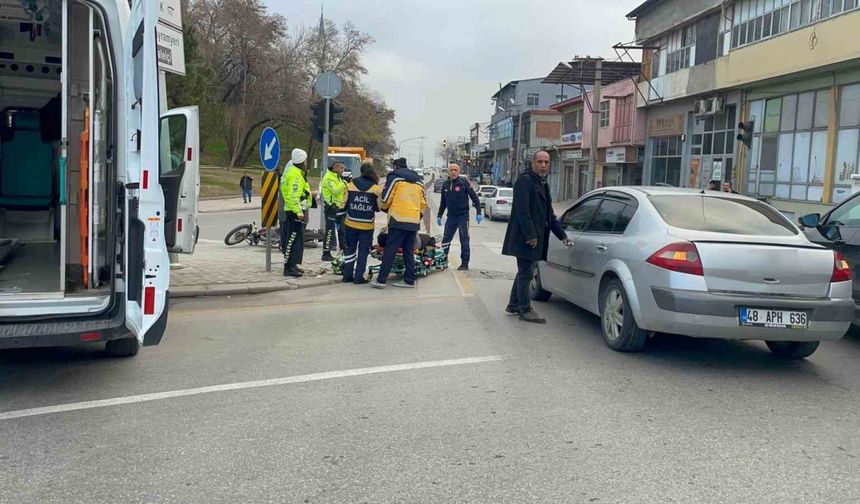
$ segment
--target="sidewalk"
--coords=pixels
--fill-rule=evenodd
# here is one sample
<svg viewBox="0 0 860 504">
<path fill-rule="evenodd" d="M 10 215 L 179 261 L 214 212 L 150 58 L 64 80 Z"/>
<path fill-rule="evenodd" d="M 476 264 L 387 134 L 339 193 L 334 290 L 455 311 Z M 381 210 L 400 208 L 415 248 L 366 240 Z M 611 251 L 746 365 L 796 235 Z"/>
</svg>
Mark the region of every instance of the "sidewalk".
<svg viewBox="0 0 860 504">
<path fill-rule="evenodd" d="M 179 255 L 180 264 L 171 266 L 170 292 L 172 297 L 215 296 L 253 294 L 335 284 L 341 282 L 341 276 L 331 274 L 330 263 L 321 261 L 322 247 L 318 242 L 315 247 L 306 245 L 302 267 L 306 271 L 302 278 L 283 277 L 283 256 L 275 247 L 272 251 L 271 272 L 265 272 L 265 246 L 251 246 L 245 243 L 229 247 L 219 240 L 199 240 L 193 255 Z M 204 200 L 199 201 L 199 212 L 204 213 L 259 209 L 259 201 L 256 197 L 254 203 L 244 204 L 241 197 Z M 384 226 L 387 220 L 387 214 L 379 213 L 376 217 L 376 230 Z M 318 218 L 318 213 L 312 210 L 311 221 L 312 225 Z"/>
<path fill-rule="evenodd" d="M 330 264 L 320 261 L 322 250 L 321 245 L 315 248 L 306 247 L 303 266 L 306 275 L 300 278 L 283 277 L 283 256 L 275 247 L 272 251 L 272 265 L 270 273 L 265 271 L 265 246 L 251 246 L 245 243 L 230 247 L 221 242 L 205 240 L 198 243 L 193 255 L 179 255 L 180 264 L 171 266 L 170 291 L 172 297 L 183 297 L 250 294 L 302 288 L 333 284 L 340 281 L 340 277 L 330 273 Z"/>
<path fill-rule="evenodd" d="M 198 213 L 209 213 L 226 212 L 246 210 L 260 210 L 261 204 L 259 197 L 255 196 L 251 203 L 244 203 L 242 197 L 236 197 L 219 198 L 205 199 L 200 199 L 198 203 Z"/>
</svg>

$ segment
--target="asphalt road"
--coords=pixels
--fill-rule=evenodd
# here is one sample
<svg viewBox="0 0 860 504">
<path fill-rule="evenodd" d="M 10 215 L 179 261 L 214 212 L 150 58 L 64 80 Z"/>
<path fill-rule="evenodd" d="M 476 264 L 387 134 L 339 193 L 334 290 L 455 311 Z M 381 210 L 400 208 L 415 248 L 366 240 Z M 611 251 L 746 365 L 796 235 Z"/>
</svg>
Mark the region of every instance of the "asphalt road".
<svg viewBox="0 0 860 504">
<path fill-rule="evenodd" d="M 659 336 L 639 355 L 609 351 L 600 337 L 597 318 L 556 299 L 536 307 L 550 320 L 546 326 L 527 325 L 504 315 L 513 261 L 498 255 L 505 224 L 485 222 L 472 228 L 473 268 L 467 275 L 445 270 L 420 281 L 415 291 L 338 286 L 251 297 L 191 299 L 173 303 L 165 340 L 131 359 L 107 359 L 95 347 L 0 351 L 0 503 L 192 502 L 425 503 L 694 502 L 857 502 L 860 498 L 860 338 L 855 334 L 823 346 L 806 362 L 788 362 L 773 358 L 762 344 Z M 69 411 L 21 411 L 67 404 Z"/>
</svg>

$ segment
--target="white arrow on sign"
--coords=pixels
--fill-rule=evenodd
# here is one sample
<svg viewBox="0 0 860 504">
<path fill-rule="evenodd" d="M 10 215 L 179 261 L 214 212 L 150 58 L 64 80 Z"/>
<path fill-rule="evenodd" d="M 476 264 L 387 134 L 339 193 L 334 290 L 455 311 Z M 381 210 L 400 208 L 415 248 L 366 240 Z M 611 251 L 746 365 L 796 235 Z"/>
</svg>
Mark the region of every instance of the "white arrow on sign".
<svg viewBox="0 0 860 504">
<path fill-rule="evenodd" d="M 272 150 L 274 149 L 277 139 L 276 137 L 273 137 L 269 144 L 265 147 L 264 158 L 265 161 L 272 159 Z"/>
</svg>

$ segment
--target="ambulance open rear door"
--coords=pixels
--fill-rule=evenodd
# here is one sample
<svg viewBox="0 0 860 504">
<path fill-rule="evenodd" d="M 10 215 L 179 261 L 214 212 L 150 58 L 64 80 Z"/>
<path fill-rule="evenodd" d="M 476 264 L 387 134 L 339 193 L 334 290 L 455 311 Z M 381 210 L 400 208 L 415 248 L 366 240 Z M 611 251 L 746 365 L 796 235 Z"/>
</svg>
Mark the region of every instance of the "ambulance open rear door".
<svg viewBox="0 0 860 504">
<path fill-rule="evenodd" d="M 164 332 L 168 307 L 169 259 L 165 234 L 165 198 L 159 179 L 159 149 L 160 145 L 159 120 L 158 67 L 156 49 L 156 25 L 158 21 L 159 0 L 133 0 L 123 51 L 125 78 L 123 113 L 126 123 L 125 145 L 127 164 L 127 178 L 124 197 L 124 275 L 126 299 L 126 325 L 144 346 L 158 344 Z"/>
</svg>

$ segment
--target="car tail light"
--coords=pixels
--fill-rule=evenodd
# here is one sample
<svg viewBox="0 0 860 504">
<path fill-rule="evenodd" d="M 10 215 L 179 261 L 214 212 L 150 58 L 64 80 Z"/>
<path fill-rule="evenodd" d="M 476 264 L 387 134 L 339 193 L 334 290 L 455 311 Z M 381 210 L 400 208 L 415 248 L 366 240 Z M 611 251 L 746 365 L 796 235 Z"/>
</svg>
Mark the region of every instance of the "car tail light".
<svg viewBox="0 0 860 504">
<path fill-rule="evenodd" d="M 693 243 L 685 242 L 678 242 L 667 246 L 661 249 L 648 258 L 646 262 L 661 268 L 677 272 L 700 276 L 703 276 L 703 266 L 697 248 Z"/>
<path fill-rule="evenodd" d="M 498 201 L 497 199 L 497 204 L 503 205 L 508 204 L 508 201 L 503 199 L 499 199 Z"/>
<path fill-rule="evenodd" d="M 848 281 L 852 280 L 852 269 L 842 253 L 834 250 L 834 262 L 831 283 Z"/>
</svg>

